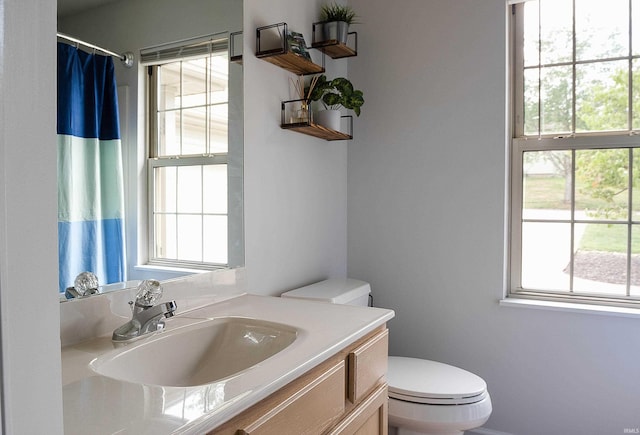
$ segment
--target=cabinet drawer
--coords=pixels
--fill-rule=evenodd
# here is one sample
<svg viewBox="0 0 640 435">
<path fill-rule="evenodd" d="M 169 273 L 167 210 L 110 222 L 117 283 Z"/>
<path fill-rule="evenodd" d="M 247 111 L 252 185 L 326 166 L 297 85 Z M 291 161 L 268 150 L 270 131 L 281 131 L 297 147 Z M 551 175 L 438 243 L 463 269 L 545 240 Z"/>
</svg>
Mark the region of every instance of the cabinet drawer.
<svg viewBox="0 0 640 435">
<path fill-rule="evenodd" d="M 303 386 L 297 391 L 272 409 L 266 410 L 265 414 L 238 433 L 246 435 L 289 435 L 316 434 L 322 432 L 335 423 L 337 419 L 341 417 L 345 409 L 345 366 L 344 361 L 340 361 L 320 375 L 311 382 Z"/>
<path fill-rule="evenodd" d="M 375 387 L 379 384 L 384 377 L 387 371 L 388 357 L 388 330 L 385 329 L 360 346 L 349 353 L 347 358 L 348 366 L 348 376 L 347 397 L 352 403 L 356 403 L 361 400 Z"/>
</svg>

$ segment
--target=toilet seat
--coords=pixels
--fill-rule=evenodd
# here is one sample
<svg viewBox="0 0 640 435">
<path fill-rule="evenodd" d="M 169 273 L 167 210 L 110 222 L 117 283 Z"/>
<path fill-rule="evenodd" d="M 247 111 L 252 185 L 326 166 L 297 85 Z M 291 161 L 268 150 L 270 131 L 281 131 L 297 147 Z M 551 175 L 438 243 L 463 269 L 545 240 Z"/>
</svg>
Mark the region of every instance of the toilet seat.
<svg viewBox="0 0 640 435">
<path fill-rule="evenodd" d="M 388 372 L 387 377 L 389 398 L 415 403 L 439 405 L 459 405 L 470 404 L 482 401 L 488 395 L 486 382 L 478 376 L 465 370 L 449 365 L 433 361 L 413 358 L 389 356 L 388 361 Z"/>
</svg>

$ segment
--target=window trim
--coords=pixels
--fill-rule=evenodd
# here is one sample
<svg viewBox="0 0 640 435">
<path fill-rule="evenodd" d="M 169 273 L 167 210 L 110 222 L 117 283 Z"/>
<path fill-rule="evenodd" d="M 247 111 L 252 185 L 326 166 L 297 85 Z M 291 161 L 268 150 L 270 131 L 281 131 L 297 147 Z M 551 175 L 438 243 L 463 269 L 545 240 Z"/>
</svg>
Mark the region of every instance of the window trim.
<svg viewBox="0 0 640 435">
<path fill-rule="evenodd" d="M 508 63 L 507 67 L 509 82 L 507 121 L 509 135 L 508 140 L 507 159 L 508 163 L 507 184 L 508 211 L 507 216 L 506 270 L 505 279 L 506 285 L 505 300 L 513 298 L 524 302 L 516 305 L 525 305 L 528 299 L 534 307 L 542 307 L 571 310 L 571 303 L 576 307 L 589 306 L 595 311 L 600 311 L 597 306 L 607 313 L 615 311 L 617 307 L 623 310 L 640 308 L 640 296 L 623 296 L 619 297 L 596 294 L 575 293 L 564 290 L 538 290 L 522 288 L 522 222 L 523 178 L 523 156 L 525 151 L 542 151 L 625 148 L 634 148 L 634 153 L 640 153 L 640 140 L 638 130 L 574 133 L 562 136 L 550 134 L 528 136 L 524 135 L 524 72 L 518 70 L 520 65 L 524 65 L 523 51 L 517 48 L 523 46 L 524 38 L 522 31 L 519 35 L 516 27 L 523 28 L 524 15 L 516 13 L 517 8 L 522 8 L 524 4 L 512 4 L 511 9 L 511 18 L 508 22 Z M 640 221 L 634 220 L 630 209 L 629 216 L 622 224 L 629 226 L 640 224 Z M 630 105 L 632 98 L 632 77 L 630 77 L 629 96 Z M 572 127 L 575 132 L 575 110 L 572 111 Z M 573 212 L 570 221 L 574 225 Z M 573 90 L 575 109 L 575 86 Z M 575 180 L 573 184 L 575 195 Z"/>
<path fill-rule="evenodd" d="M 229 267 L 229 246 L 227 246 L 227 263 L 219 263 L 159 258 L 155 256 L 155 225 L 154 214 L 155 190 L 154 169 L 161 167 L 168 167 L 210 165 L 226 165 L 229 170 L 229 160 L 228 153 L 218 153 L 172 156 L 157 156 L 157 120 L 155 115 L 157 110 L 158 96 L 158 80 L 159 74 L 154 73 L 154 69 L 168 63 L 200 58 L 223 52 L 229 55 L 228 44 L 228 33 L 210 35 L 141 50 L 142 61 L 147 68 L 146 75 L 146 113 L 147 137 L 145 149 L 147 212 L 145 224 L 147 237 L 146 258 L 145 265 L 152 267 L 160 267 L 164 269 L 185 270 L 212 270 Z M 227 203 L 229 200 L 229 189 L 227 185 Z M 216 103 L 210 105 L 229 104 L 229 100 L 225 103 Z M 228 220 L 229 214 L 228 210 L 226 214 Z M 227 231 L 230 223 L 227 222 Z"/>
</svg>

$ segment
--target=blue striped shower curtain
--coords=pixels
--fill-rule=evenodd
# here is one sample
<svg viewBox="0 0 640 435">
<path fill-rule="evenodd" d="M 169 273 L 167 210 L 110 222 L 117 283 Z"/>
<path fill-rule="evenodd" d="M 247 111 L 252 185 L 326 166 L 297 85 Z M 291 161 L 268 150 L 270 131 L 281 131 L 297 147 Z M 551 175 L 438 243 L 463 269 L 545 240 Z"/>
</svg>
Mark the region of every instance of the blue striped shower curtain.
<svg viewBox="0 0 640 435">
<path fill-rule="evenodd" d="M 60 293 L 73 284 L 76 276 L 81 272 L 90 271 L 97 275 L 100 285 L 121 281 L 125 280 L 124 208 L 123 177 L 117 94 L 113 61 L 111 57 L 87 53 L 67 44 L 58 42 L 57 90 L 58 186 L 59 289 Z"/>
</svg>

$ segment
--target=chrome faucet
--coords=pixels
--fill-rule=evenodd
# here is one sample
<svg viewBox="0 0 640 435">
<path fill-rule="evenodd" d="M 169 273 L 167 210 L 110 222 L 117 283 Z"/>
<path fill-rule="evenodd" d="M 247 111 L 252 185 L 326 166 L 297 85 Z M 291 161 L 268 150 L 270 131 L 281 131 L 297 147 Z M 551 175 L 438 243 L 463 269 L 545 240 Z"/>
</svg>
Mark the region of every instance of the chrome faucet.
<svg viewBox="0 0 640 435">
<path fill-rule="evenodd" d="M 132 319 L 114 330 L 112 337 L 112 341 L 127 341 L 144 335 L 151 332 L 161 330 L 165 327 L 164 318 L 172 318 L 178 306 L 174 300 L 156 305 L 153 304 L 162 296 L 162 288 L 160 284 L 157 280 L 145 280 L 138 285 L 136 301 L 129 302 L 132 308 Z"/>
</svg>

